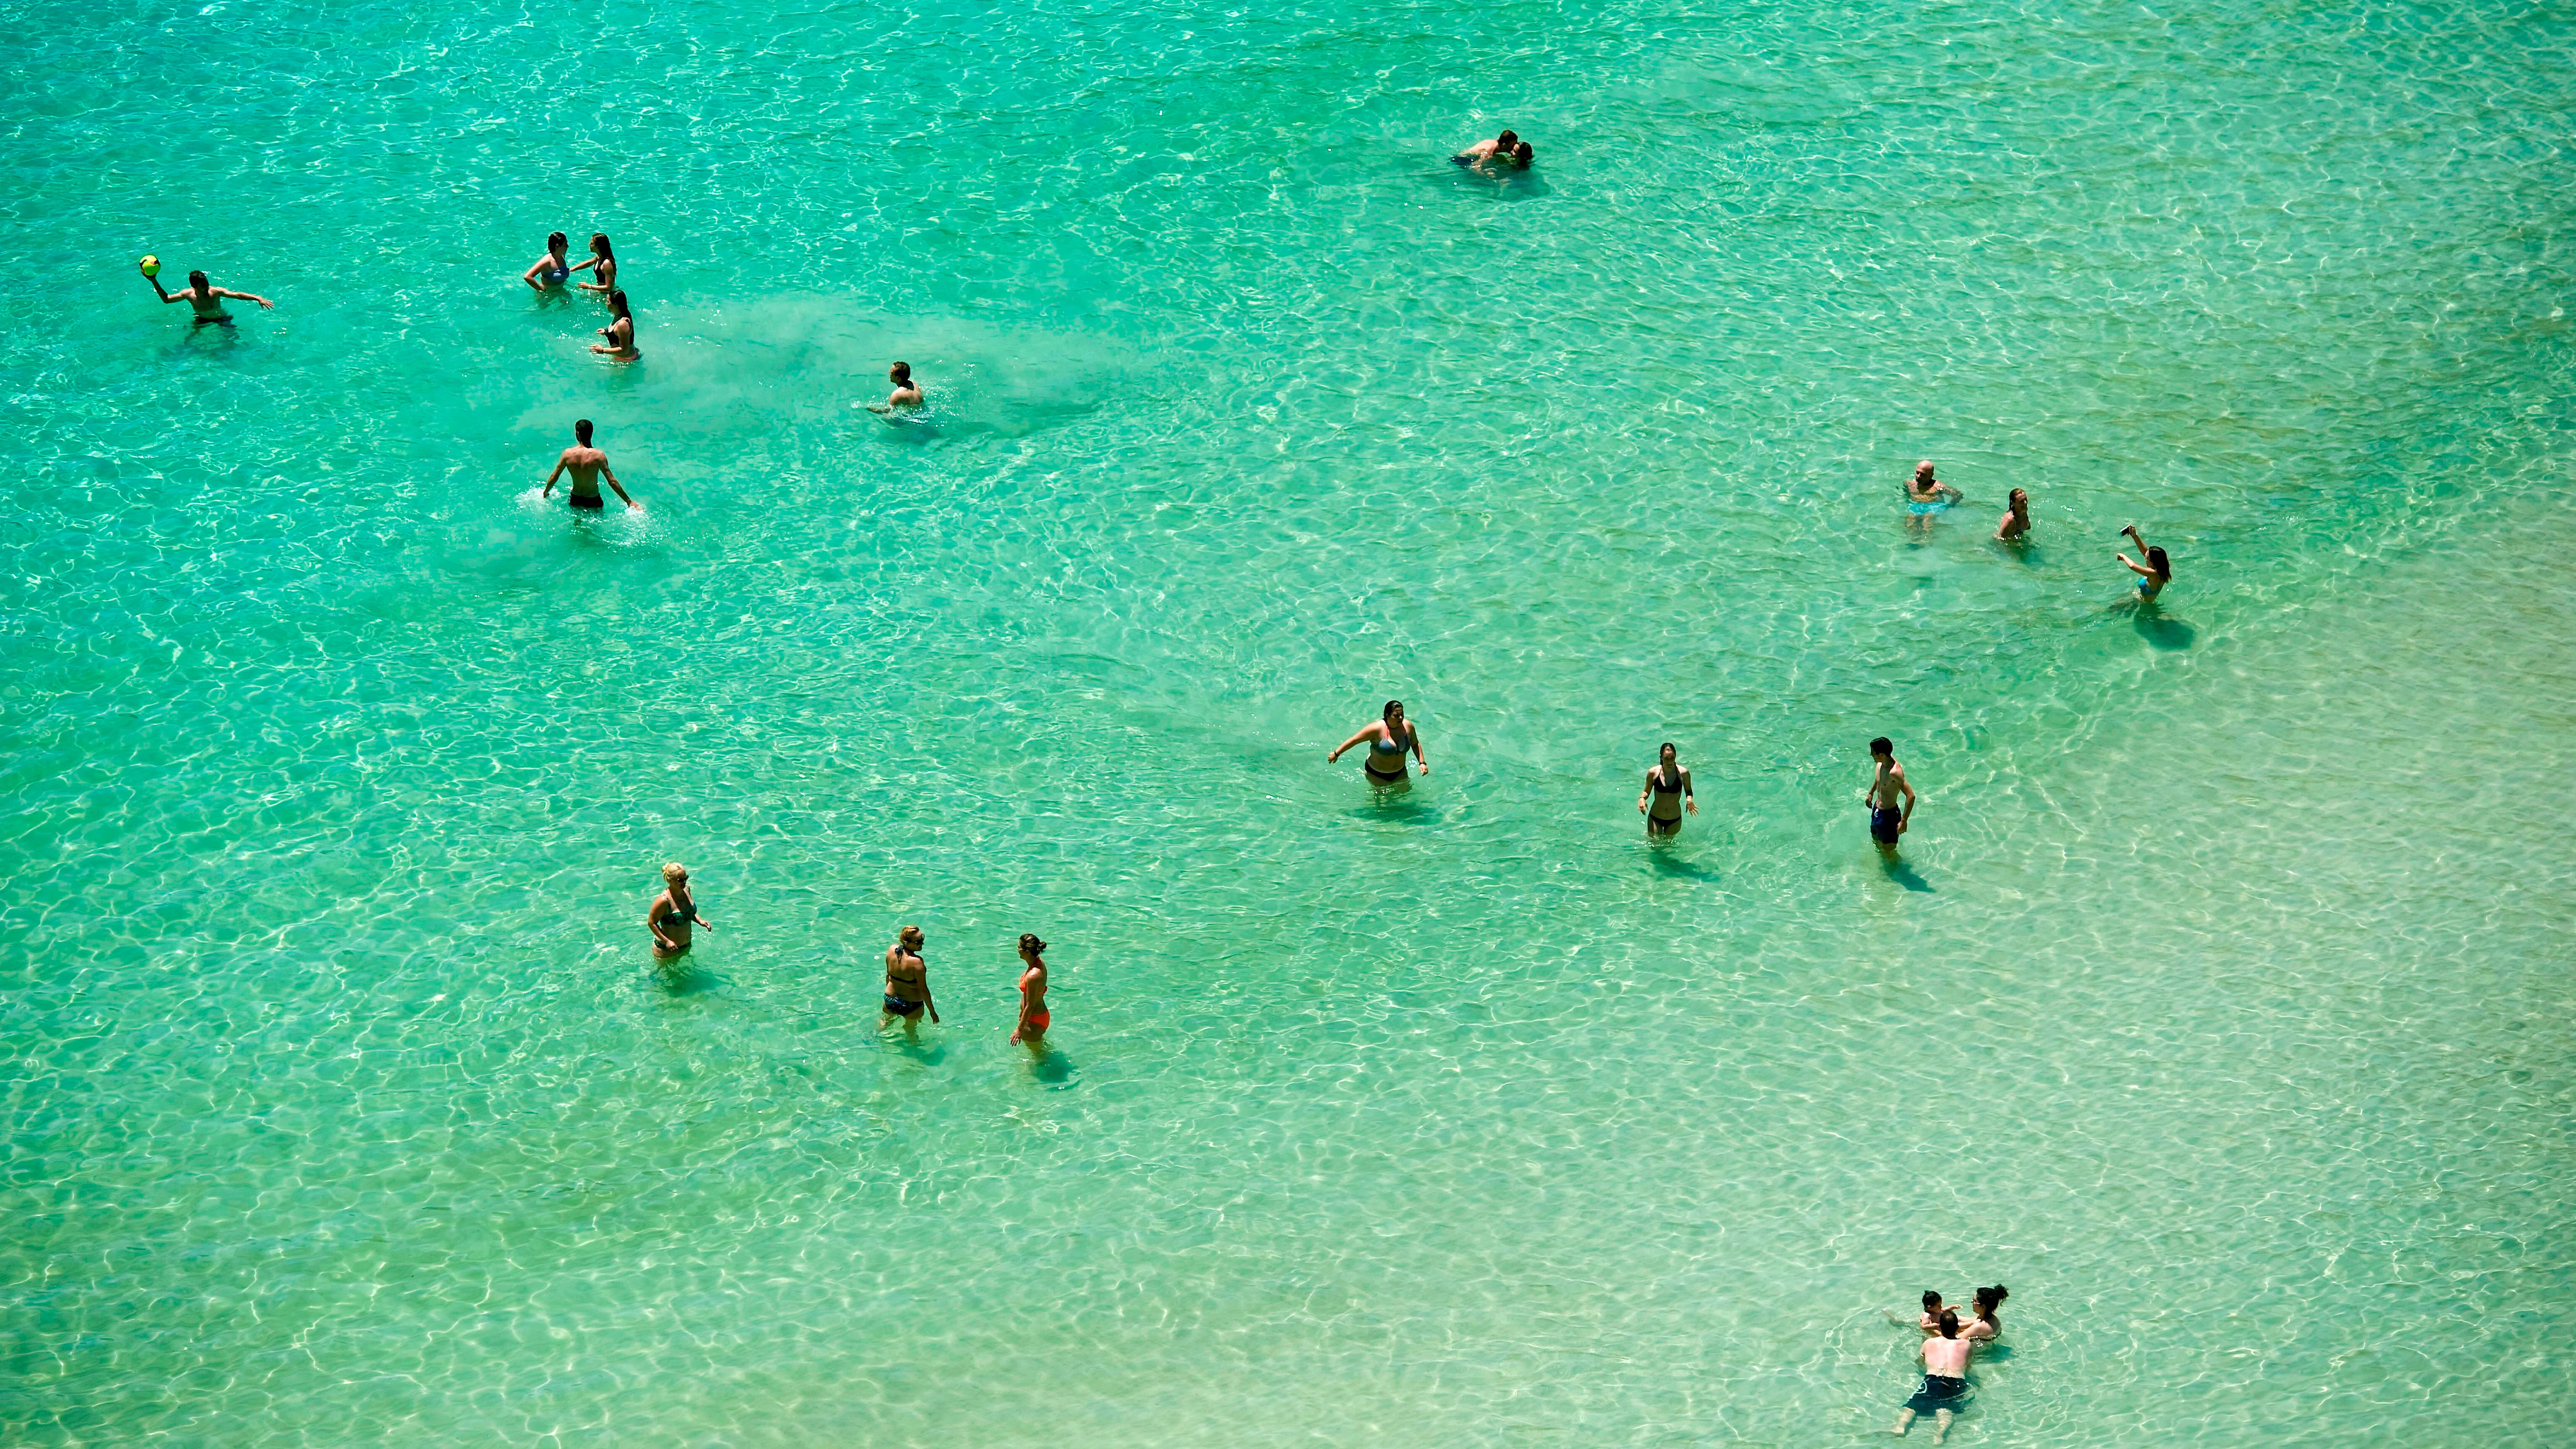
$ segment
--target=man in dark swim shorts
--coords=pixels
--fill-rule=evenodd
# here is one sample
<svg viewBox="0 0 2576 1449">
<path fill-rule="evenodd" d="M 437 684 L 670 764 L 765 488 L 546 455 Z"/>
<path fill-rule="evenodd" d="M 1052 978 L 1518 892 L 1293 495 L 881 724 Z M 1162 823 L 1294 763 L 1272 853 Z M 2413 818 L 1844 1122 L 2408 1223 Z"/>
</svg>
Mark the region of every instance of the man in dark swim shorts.
<svg viewBox="0 0 2576 1449">
<path fill-rule="evenodd" d="M 1891 741 L 1883 736 L 1869 741 L 1873 765 L 1873 778 L 1864 796 L 1870 810 L 1870 833 L 1884 855 L 1893 856 L 1900 836 L 1908 827 L 1916 796 L 1901 767 L 1893 758 Z"/>
<path fill-rule="evenodd" d="M 573 425 L 578 444 L 564 450 L 547 480 L 541 496 L 550 497 L 552 487 L 568 470 L 571 475 L 569 505 L 576 510 L 604 510 L 604 502 L 597 486 L 602 475 L 630 510 L 641 509 L 613 475 L 604 451 L 591 446 L 593 427 L 591 420 L 580 419 Z"/>
<path fill-rule="evenodd" d="M 1902 1437 L 1919 1413 L 1933 1413 L 1936 1421 L 1935 1444 L 1942 1442 L 1957 1410 L 1966 1404 L 1969 1389 L 1964 1375 L 1973 1345 L 1959 1336 L 1959 1322 L 1955 1310 L 1944 1310 L 1937 1321 L 1938 1335 L 1924 1340 L 1919 1351 L 1926 1370 L 1921 1386 L 1903 1407 L 1891 1433 Z"/>
</svg>

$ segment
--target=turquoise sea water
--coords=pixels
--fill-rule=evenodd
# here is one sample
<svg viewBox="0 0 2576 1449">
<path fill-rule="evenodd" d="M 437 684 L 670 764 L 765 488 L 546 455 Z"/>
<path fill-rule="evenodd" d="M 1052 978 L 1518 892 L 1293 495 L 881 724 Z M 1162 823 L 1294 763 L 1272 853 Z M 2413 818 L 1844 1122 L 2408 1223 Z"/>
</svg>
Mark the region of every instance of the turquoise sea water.
<svg viewBox="0 0 2576 1449">
<path fill-rule="evenodd" d="M 440 11 L 219 3 L 9 6 L 0 239 L 17 306 L 0 343 L 0 959 L 9 1059 L 0 1284 L 0 1440 L 13 1444 L 1508 1445 L 1861 1443 L 1910 1391 L 1913 1335 L 1880 1312 L 2001 1280 L 2013 1295 L 1954 1442 L 1991 1445 L 2541 1443 L 2576 1427 L 2568 746 L 2576 705 L 2568 408 L 2576 15 L 2551 5 L 1112 6 Z M 586 353 L 600 308 L 518 285 L 550 229 L 615 236 L 646 356 L 620 369 Z M 648 513 L 575 520 L 532 494 L 583 415 Z M 1386 797 L 1322 754 L 1401 696 L 1436 772 Z M 880 1034 L 877 956 L 900 923 L 921 922 L 946 1026 Z M 1925 796 L 1897 869 L 1879 863 L 1854 796 L 1885 732 Z M 689 861 L 717 935 L 657 972 L 640 921 L 664 858 Z M 132 274 L 143 251 L 280 304 L 198 332 Z M 1675 846 L 1647 847 L 1632 802 L 1661 739 L 1695 769 L 1701 810 Z M 1040 1058 L 1005 1044 L 1020 930 L 1051 939 L 1056 1029 Z M 2143 613 L 2111 555 L 2130 521 L 2175 553 L 2175 585 Z M 1536 172 L 1497 183 L 1442 158 L 1507 124 L 1535 140 Z M 931 389 L 930 422 L 897 429 L 857 410 L 903 356 Z M 1927 455 L 1969 503 L 1915 530 L 1898 484 Z M 1985 542 L 2009 486 L 2034 494 L 2033 547 Z"/>
</svg>

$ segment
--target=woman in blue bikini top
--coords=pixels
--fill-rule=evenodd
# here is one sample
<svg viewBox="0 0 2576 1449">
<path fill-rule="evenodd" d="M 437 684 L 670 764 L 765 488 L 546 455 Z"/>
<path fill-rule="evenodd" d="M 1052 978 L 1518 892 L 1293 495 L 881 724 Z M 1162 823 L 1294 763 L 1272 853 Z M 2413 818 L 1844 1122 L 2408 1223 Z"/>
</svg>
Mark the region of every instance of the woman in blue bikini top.
<svg viewBox="0 0 2576 1449">
<path fill-rule="evenodd" d="M 2147 545 L 2134 526 L 2125 526 L 2120 532 L 2138 544 L 2145 556 L 2145 564 L 2134 561 L 2124 552 L 2115 554 L 2119 561 L 2139 576 L 2136 587 L 2141 601 L 2150 601 L 2156 598 L 2172 578 L 2169 556 L 2161 547 Z"/>
<path fill-rule="evenodd" d="M 564 232 L 557 231 L 550 234 L 547 241 L 547 254 L 523 273 L 523 281 L 536 291 L 543 292 L 559 287 L 569 279 L 572 269 L 567 259 L 568 237 Z"/>
<path fill-rule="evenodd" d="M 1366 741 L 1370 749 L 1363 762 L 1366 773 L 1375 778 L 1392 780 L 1407 778 L 1404 756 L 1409 748 L 1420 763 L 1423 774 L 1429 774 L 1427 758 L 1422 751 L 1417 730 L 1406 717 L 1401 701 L 1389 700 L 1382 709 L 1382 720 L 1364 727 L 1327 755 L 1328 763 L 1336 762 L 1341 754 Z"/>
</svg>

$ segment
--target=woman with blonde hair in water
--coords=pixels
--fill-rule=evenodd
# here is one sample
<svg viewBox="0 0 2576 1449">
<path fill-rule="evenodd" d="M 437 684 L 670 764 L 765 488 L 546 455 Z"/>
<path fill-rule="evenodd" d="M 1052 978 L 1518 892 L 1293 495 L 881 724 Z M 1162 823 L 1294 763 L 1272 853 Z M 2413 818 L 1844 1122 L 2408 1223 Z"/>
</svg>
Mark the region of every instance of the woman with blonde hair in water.
<svg viewBox="0 0 2576 1449">
<path fill-rule="evenodd" d="M 1369 749 L 1364 761 L 1364 772 L 1373 783 L 1396 783 L 1410 778 L 1403 758 L 1409 748 L 1426 776 L 1430 771 L 1415 726 L 1406 718 L 1402 701 L 1390 700 L 1383 707 L 1381 721 L 1364 727 L 1327 755 L 1327 764 L 1336 762 L 1341 754 L 1367 740 Z"/>
<path fill-rule="evenodd" d="M 656 957 L 669 958 L 687 952 L 692 946 L 692 926 L 710 930 L 714 928 L 698 913 L 688 886 L 688 871 L 682 863 L 672 862 L 661 867 L 665 888 L 648 909 L 647 924 L 654 940 Z"/>
</svg>

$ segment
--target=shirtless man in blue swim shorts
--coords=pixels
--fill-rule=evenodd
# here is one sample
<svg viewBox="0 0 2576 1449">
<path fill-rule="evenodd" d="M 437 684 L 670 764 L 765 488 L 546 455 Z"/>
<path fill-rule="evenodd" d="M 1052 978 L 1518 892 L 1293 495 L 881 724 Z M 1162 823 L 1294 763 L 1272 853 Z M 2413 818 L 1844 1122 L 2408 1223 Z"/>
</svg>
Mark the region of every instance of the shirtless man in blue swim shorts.
<svg viewBox="0 0 2576 1449">
<path fill-rule="evenodd" d="M 1920 1412 L 1932 1412 L 1936 1418 L 1935 1445 L 1942 1442 L 1958 1408 L 1966 1402 L 1968 1390 L 1965 1374 L 1973 1344 L 1959 1335 L 1959 1321 L 1954 1310 L 1945 1310 L 1937 1321 L 1937 1334 L 1923 1341 L 1919 1352 L 1926 1371 L 1921 1386 L 1902 1408 L 1891 1434 L 1902 1437 Z"/>
<path fill-rule="evenodd" d="M 1908 827 L 1917 796 L 1901 767 L 1893 758 L 1891 740 L 1879 736 L 1868 743 L 1873 765 L 1873 777 L 1864 795 L 1870 811 L 1870 833 L 1884 856 L 1893 858 L 1899 838 Z"/>
</svg>

